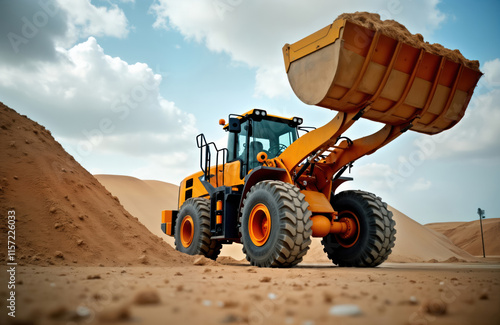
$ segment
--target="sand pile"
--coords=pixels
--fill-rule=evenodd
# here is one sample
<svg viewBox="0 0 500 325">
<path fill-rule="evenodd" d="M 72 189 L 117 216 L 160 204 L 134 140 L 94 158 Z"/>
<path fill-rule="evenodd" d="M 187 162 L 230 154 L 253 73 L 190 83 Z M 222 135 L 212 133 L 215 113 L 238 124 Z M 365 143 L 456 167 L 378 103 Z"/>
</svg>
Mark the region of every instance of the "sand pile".
<svg viewBox="0 0 500 325">
<path fill-rule="evenodd" d="M 115 196 L 117 196 L 126 210 L 136 217 L 154 234 L 162 238 L 172 238 L 165 235 L 161 230 L 160 224 L 161 222 L 161 211 L 169 209 L 177 209 L 177 201 L 179 189 L 177 185 L 159 181 L 149 180 L 141 180 L 130 176 L 112 175 L 94 175 L 97 180 L 109 191 Z M 173 246 L 173 240 L 167 242 Z"/>
<path fill-rule="evenodd" d="M 452 50 L 446 48 L 440 44 L 436 43 L 432 44 L 425 42 L 423 36 L 420 34 L 411 34 L 405 26 L 393 20 L 381 20 L 379 14 L 364 12 L 356 12 L 354 13 L 344 13 L 337 17 L 337 19 L 344 19 L 372 30 L 379 31 L 386 35 L 419 49 L 423 49 L 430 53 L 448 58 L 449 60 L 460 63 L 469 68 L 474 70 L 479 71 L 479 61 L 475 60 L 469 60 L 464 57 L 458 49 Z"/>
<path fill-rule="evenodd" d="M 479 219 L 474 221 L 466 222 L 449 222 L 428 224 L 425 226 L 445 235 L 457 246 L 475 256 L 483 256 Z M 483 231 L 486 256 L 500 256 L 500 218 L 493 218 L 489 219 L 483 219 Z"/>
<path fill-rule="evenodd" d="M 2 216 L 0 230 L 4 237 L 7 233 L 7 212 L 15 209 L 16 221 L 16 257 L 19 264 L 94 265 L 135 265 L 139 264 L 168 265 L 191 262 L 191 258 L 175 251 L 170 246 L 147 230 L 139 221 L 123 208 L 118 199 L 110 194 L 100 183 L 71 157 L 44 127 L 0 103 L 0 149 L 2 156 L 0 163 L 0 209 Z M 0 250 L 0 259 L 5 260 L 6 250 Z"/>
<path fill-rule="evenodd" d="M 127 211 L 137 218 L 154 234 L 161 238 L 174 248 L 174 238 L 166 235 L 162 232 L 160 227 L 161 217 L 161 211 L 169 209 L 177 209 L 179 189 L 177 185 L 159 181 L 151 180 L 141 180 L 130 176 L 110 175 L 95 175 L 101 184 L 115 196 L 117 196 Z M 220 256 L 228 256 L 238 260 L 245 259 L 241 244 L 223 245 Z"/>
<path fill-rule="evenodd" d="M 447 237 L 424 226 L 415 221 L 394 208 L 389 206 L 389 210 L 393 211 L 393 217 L 396 222 L 396 227 L 397 231 L 396 238 L 396 243 L 387 262 L 409 263 L 430 262 L 450 262 L 467 261 L 472 262 L 477 260 L 476 258 L 453 244 Z M 314 237 L 310 250 L 304 258 L 304 262 L 311 263 L 327 262 L 328 259 L 323 251 L 323 247 L 320 239 Z"/>
</svg>

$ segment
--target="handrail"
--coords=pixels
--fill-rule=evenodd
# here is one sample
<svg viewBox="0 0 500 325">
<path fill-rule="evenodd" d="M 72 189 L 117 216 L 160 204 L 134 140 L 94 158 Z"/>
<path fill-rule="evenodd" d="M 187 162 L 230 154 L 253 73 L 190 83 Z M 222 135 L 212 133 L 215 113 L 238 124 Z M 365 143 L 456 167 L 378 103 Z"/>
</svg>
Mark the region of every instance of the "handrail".
<svg viewBox="0 0 500 325">
<path fill-rule="evenodd" d="M 224 167 L 226 163 L 226 156 L 228 152 L 227 148 L 218 149 L 215 143 L 213 142 L 208 143 L 203 133 L 200 133 L 196 138 L 198 148 L 200 148 L 200 168 L 204 174 L 205 180 L 209 182 L 212 177 L 215 176 L 215 187 L 219 187 L 219 179 L 218 175 L 219 171 L 219 155 L 222 151 L 222 185 L 226 184 L 225 183 L 225 178 Z M 215 158 L 216 162 L 215 167 L 215 175 L 210 175 L 211 165 L 211 160 L 212 156 L 210 148 L 211 144 L 216 152 Z"/>
</svg>

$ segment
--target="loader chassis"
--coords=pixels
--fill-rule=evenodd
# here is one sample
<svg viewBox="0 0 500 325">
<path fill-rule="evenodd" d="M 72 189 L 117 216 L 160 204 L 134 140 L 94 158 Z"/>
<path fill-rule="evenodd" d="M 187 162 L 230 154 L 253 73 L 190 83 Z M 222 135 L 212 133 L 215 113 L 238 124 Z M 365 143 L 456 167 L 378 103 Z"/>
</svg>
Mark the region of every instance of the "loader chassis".
<svg viewBox="0 0 500 325">
<path fill-rule="evenodd" d="M 254 109 L 242 115 L 229 117 L 229 123 L 223 127 L 228 133 L 228 149 L 218 149 L 214 143 L 207 143 L 203 134 L 197 137 L 200 150 L 200 172 L 189 177 L 181 182 L 179 198 L 179 211 L 164 211 L 162 228 L 166 234 L 175 236 L 176 249 L 189 254 L 201 254 L 216 260 L 222 244 L 242 243 L 244 252 L 251 263 L 258 266 L 285 267 L 296 265 L 307 252 L 312 236 L 323 237 L 325 248 L 331 258 L 340 259 L 332 251 L 351 250 L 350 257 L 357 256 L 352 265 L 376 266 L 386 259 L 394 242 L 394 222 L 380 199 L 368 193 L 356 197 L 359 202 L 354 202 L 349 211 L 336 211 L 332 206 L 336 188 L 349 178 L 341 176 L 351 161 L 339 167 L 329 157 L 333 154 L 342 157 L 339 151 L 349 152 L 349 148 L 357 149 L 351 158 L 363 155 L 367 150 L 366 139 L 356 143 L 337 134 L 353 123 L 346 119 L 354 117 L 341 113 L 328 124 L 328 133 L 321 127 L 298 138 L 298 128 L 302 121 L 301 117 L 284 118 L 267 114 L 264 110 Z M 384 215 L 382 232 L 389 237 L 381 244 L 381 253 L 374 254 L 373 240 L 367 237 L 376 221 L 370 220 L 379 215 Z M 360 217 L 350 210 L 356 211 L 356 205 L 363 205 L 365 196 L 375 201 L 384 211 L 360 210 Z M 295 150 L 298 142 L 299 153 L 304 145 L 314 149 L 307 152 L 306 159 L 301 163 L 295 154 L 287 155 L 288 150 Z M 374 136 L 382 138 L 368 145 L 368 149 L 390 140 L 390 129 Z M 337 137 L 341 144 L 331 143 L 325 146 L 317 146 L 318 141 L 324 141 L 323 137 Z M 361 229 L 361 225 L 366 225 L 368 229 Z M 214 159 L 216 165 L 210 166 Z M 357 245 L 359 239 L 362 246 Z"/>
</svg>

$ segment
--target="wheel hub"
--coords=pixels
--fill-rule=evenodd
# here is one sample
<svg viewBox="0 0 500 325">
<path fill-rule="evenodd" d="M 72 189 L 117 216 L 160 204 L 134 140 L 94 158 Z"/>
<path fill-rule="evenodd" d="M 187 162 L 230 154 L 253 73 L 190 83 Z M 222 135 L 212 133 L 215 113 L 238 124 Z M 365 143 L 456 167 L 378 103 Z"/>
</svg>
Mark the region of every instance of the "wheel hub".
<svg viewBox="0 0 500 325">
<path fill-rule="evenodd" d="M 267 207 L 263 204 L 259 203 L 254 206 L 250 214 L 249 221 L 249 236 L 253 243 L 257 246 L 263 246 L 267 241 L 269 237 L 271 228 L 271 219 L 269 211 Z"/>
<path fill-rule="evenodd" d="M 352 247 L 358 241 L 359 237 L 359 221 L 357 217 L 353 212 L 349 211 L 343 211 L 339 216 L 339 221 L 345 224 L 347 228 L 345 231 L 337 234 L 335 234 L 337 241 L 340 245 L 346 248 Z"/>
<path fill-rule="evenodd" d="M 191 245 L 192 242 L 194 237 L 194 225 L 192 217 L 188 214 L 183 220 L 181 226 L 180 233 L 180 237 L 182 245 L 187 248 Z"/>
</svg>

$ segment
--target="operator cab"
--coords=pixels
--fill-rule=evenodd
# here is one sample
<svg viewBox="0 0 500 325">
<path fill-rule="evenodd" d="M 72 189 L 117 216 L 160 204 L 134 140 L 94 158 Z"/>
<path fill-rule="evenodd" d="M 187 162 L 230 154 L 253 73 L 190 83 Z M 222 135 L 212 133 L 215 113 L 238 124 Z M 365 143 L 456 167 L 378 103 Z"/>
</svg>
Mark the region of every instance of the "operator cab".
<svg viewBox="0 0 500 325">
<path fill-rule="evenodd" d="M 268 160 L 277 157 L 291 144 L 298 138 L 297 127 L 302 123 L 302 119 L 297 117 L 289 119 L 267 114 L 265 110 L 255 109 L 241 115 L 229 115 L 229 122 L 223 129 L 230 132 L 228 138 L 228 153 L 227 162 L 241 160 L 241 174 L 242 178 L 251 170 L 259 166 L 260 164 L 257 158 L 258 154 L 262 152 L 266 153 Z"/>
</svg>

